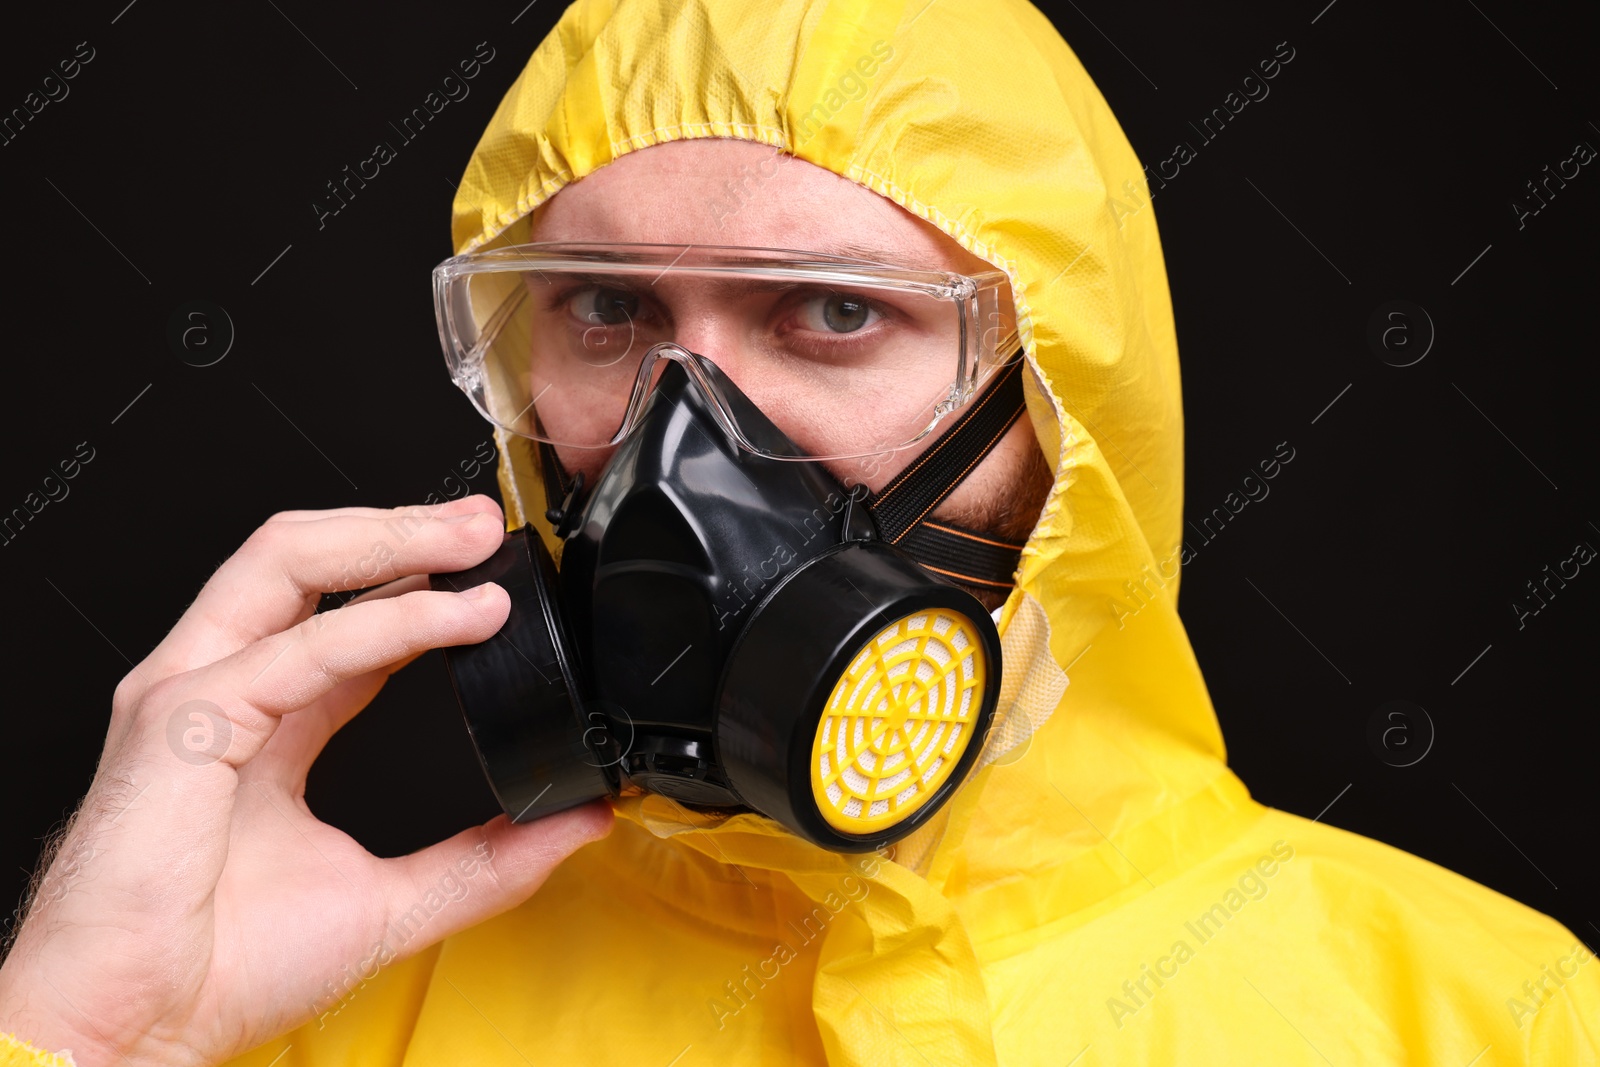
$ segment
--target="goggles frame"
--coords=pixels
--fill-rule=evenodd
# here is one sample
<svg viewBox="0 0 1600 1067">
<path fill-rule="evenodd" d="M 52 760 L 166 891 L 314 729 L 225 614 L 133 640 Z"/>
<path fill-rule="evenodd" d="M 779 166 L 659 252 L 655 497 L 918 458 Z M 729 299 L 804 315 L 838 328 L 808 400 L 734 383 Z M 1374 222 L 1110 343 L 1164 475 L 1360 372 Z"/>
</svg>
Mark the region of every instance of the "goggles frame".
<svg viewBox="0 0 1600 1067">
<path fill-rule="evenodd" d="M 526 298 L 525 291 L 506 301 L 481 324 L 473 318 L 466 288 L 474 275 L 499 272 L 524 273 L 546 269 L 592 271 L 610 276 L 637 274 L 655 279 L 671 270 L 693 250 L 697 253 L 689 268 L 698 274 L 736 276 L 754 274 L 803 284 L 900 290 L 951 302 L 956 314 L 958 342 L 955 373 L 944 398 L 934 406 L 930 420 L 913 438 L 898 444 L 854 452 L 815 454 L 774 454 L 747 440 L 729 406 L 712 390 L 718 420 L 744 449 L 769 458 L 787 460 L 851 459 L 883 454 L 914 446 L 926 438 L 943 420 L 978 394 L 987 380 L 1016 357 L 1016 332 L 997 325 L 980 328 L 981 308 L 989 301 L 998 321 L 1000 289 L 1010 283 L 1004 271 L 992 270 L 969 275 L 945 270 L 921 270 L 890 263 L 810 251 L 756 246 L 564 241 L 511 245 L 450 257 L 432 269 L 432 282 L 436 321 L 450 377 L 490 423 L 516 436 L 571 449 L 610 449 L 624 440 L 636 425 L 652 387 L 653 365 L 661 358 L 677 360 L 697 379 L 704 378 L 694 361 L 711 359 L 668 341 L 655 344 L 643 354 L 620 424 L 608 442 L 585 445 L 544 437 L 496 418 L 487 397 L 486 356 L 501 328 Z"/>
</svg>

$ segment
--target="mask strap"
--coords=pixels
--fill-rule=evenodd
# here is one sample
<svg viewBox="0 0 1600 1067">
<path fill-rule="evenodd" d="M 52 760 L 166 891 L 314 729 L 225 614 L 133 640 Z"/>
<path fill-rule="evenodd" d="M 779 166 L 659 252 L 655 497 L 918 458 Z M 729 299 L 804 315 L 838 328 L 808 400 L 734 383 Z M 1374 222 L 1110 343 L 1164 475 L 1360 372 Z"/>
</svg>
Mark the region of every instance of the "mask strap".
<svg viewBox="0 0 1600 1067">
<path fill-rule="evenodd" d="M 571 530 L 579 512 L 578 502 L 584 487 L 584 477 L 581 471 L 569 481 L 566 477 L 565 471 L 553 446 L 541 440 L 538 444 L 541 471 L 547 507 L 545 517 L 552 525 L 557 537 L 565 537 Z"/>
<path fill-rule="evenodd" d="M 951 428 L 909 466 L 866 502 L 883 540 L 903 548 L 928 569 L 962 582 L 997 589 L 1010 589 L 1023 546 L 944 522 L 932 522 L 926 518 L 971 473 L 1026 411 L 1021 374 L 1024 361 L 1015 357 Z"/>
</svg>

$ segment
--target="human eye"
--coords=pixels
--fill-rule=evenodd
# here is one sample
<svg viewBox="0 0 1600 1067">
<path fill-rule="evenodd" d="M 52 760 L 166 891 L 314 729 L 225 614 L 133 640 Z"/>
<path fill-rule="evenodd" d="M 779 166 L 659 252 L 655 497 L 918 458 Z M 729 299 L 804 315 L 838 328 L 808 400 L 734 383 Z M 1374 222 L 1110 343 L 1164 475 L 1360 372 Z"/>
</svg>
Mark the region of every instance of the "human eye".
<svg viewBox="0 0 1600 1067">
<path fill-rule="evenodd" d="M 595 367 L 624 366 L 623 360 L 632 353 L 643 352 L 650 342 L 667 332 L 668 321 L 661 306 L 649 293 L 633 289 L 626 281 L 588 276 L 553 283 L 541 294 L 532 327 L 536 349 L 550 353 L 565 353 L 566 357 Z"/>
<path fill-rule="evenodd" d="M 880 343 L 893 324 L 893 311 L 887 305 L 858 293 L 834 290 L 817 290 L 792 295 L 788 302 L 787 313 L 778 332 L 786 345 L 814 355 L 848 355 L 861 346 Z"/>
<path fill-rule="evenodd" d="M 552 310 L 563 310 L 577 327 L 583 329 L 630 325 L 646 318 L 652 312 L 640 294 L 622 287 L 600 284 L 575 285 L 554 294 L 551 300 Z"/>
<path fill-rule="evenodd" d="M 806 296 L 798 304 L 796 317 L 804 328 L 818 332 L 837 334 L 848 334 L 860 332 L 883 318 L 882 310 L 871 301 L 856 294 L 832 291 Z"/>
</svg>

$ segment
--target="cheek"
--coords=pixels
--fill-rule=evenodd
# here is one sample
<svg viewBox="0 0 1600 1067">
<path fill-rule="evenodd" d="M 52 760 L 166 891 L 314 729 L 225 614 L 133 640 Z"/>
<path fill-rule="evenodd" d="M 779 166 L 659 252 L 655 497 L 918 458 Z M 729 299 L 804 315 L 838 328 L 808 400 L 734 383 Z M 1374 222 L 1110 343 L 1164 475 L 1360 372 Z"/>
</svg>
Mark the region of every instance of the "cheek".
<svg viewBox="0 0 1600 1067">
<path fill-rule="evenodd" d="M 875 494 L 925 450 L 925 446 L 856 459 L 826 461 L 822 464 L 847 490 L 861 485 Z"/>
<path fill-rule="evenodd" d="M 579 473 L 584 475 L 586 488 L 592 488 L 617 448 L 613 447 L 594 449 L 578 449 L 555 446 L 555 450 L 565 474 L 565 478 L 569 480 Z M 551 506 L 559 502 L 551 501 Z"/>
</svg>

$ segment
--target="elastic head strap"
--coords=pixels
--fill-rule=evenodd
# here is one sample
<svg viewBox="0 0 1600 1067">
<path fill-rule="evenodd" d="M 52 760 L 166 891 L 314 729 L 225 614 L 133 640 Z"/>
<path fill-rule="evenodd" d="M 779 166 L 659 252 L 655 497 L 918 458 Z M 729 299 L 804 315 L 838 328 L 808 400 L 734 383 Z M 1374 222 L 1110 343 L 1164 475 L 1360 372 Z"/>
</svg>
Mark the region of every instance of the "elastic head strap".
<svg viewBox="0 0 1600 1067">
<path fill-rule="evenodd" d="M 997 445 L 1012 425 L 1026 413 L 1022 382 L 1023 362 L 1019 353 L 945 434 L 866 503 L 884 540 L 902 547 L 927 568 L 962 582 L 999 589 L 1011 588 L 1023 545 L 1006 542 L 944 522 L 932 523 L 926 519 Z"/>
</svg>

